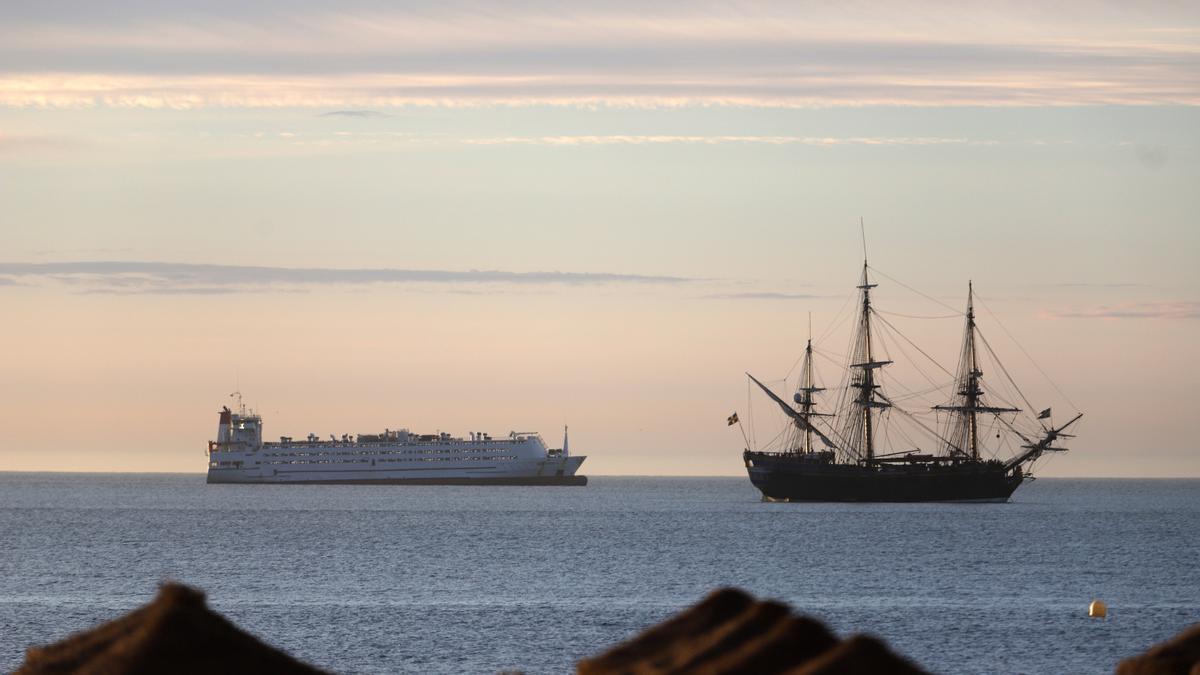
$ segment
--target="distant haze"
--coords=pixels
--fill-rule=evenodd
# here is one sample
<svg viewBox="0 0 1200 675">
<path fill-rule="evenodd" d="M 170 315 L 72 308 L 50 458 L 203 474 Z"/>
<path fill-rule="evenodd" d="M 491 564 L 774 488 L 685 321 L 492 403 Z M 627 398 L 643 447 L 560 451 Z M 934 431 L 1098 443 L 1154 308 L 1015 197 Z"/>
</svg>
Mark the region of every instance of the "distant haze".
<svg viewBox="0 0 1200 675">
<path fill-rule="evenodd" d="M 1200 448 L 1190 424 L 1200 404 L 1200 221 L 1200 9 L 1183 3 L 1076 3 L 1068 7 L 913 2 L 847 9 L 780 3 L 506 3 L 305 2 L 9 3 L 0 9 L 0 299 L 7 322 L 0 358 L 0 470 L 202 471 L 219 409 L 237 388 L 265 418 L 266 436 L 376 432 L 386 427 L 458 433 L 538 430 L 556 447 L 565 424 L 589 474 L 739 475 L 742 435 L 724 421 L 736 409 L 759 442 L 778 428 L 769 408 L 747 400 L 746 370 L 782 390 L 811 328 L 827 358 L 816 362 L 821 379 L 834 385 L 846 338 L 844 309 L 863 262 L 858 219 L 864 218 L 870 262 L 881 271 L 876 303 L 905 334 L 949 369 L 955 363 L 968 278 L 982 297 L 980 326 L 1034 406 L 1086 412 L 1071 453 L 1046 462 L 1042 476 L 1200 476 Z M 896 383 L 920 382 L 904 343 L 890 353 Z"/>
</svg>

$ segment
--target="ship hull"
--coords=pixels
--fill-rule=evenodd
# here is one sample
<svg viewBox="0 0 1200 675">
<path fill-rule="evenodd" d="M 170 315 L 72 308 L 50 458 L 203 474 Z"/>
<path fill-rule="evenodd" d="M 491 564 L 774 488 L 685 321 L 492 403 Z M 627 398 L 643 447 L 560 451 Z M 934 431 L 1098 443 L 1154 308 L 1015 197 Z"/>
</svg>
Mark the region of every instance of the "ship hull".
<svg viewBox="0 0 1200 675">
<path fill-rule="evenodd" d="M 587 486 L 587 476 L 515 476 L 391 478 L 321 479 L 277 480 L 249 477 L 250 478 L 214 475 L 210 473 L 207 480 L 208 484 L 271 484 L 294 485 L 375 485 L 448 486 L 452 485 L 469 486 Z"/>
<path fill-rule="evenodd" d="M 548 455 L 539 439 L 531 437 L 520 440 L 410 444 L 269 444 L 247 451 L 222 451 L 211 453 L 207 481 L 211 484 L 420 485 L 508 485 L 531 486 L 582 486 L 587 484 L 586 476 L 577 475 L 585 456 Z"/>
<path fill-rule="evenodd" d="M 776 501 L 839 502 L 1006 502 L 1024 480 L 1020 472 L 1006 471 L 1002 465 L 992 463 L 970 463 L 936 466 L 922 465 L 866 466 L 810 462 L 779 454 L 746 452 L 745 458 L 750 480 L 761 492 L 765 500 Z"/>
</svg>

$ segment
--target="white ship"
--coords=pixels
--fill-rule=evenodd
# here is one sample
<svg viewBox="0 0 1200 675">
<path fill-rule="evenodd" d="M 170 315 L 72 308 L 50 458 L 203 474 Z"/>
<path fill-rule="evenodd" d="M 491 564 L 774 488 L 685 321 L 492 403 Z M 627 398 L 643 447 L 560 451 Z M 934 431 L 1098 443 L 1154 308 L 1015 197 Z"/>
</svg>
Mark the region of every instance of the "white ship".
<svg viewBox="0 0 1200 675">
<path fill-rule="evenodd" d="M 486 433 L 471 432 L 468 438 L 454 437 L 447 433 L 415 434 L 405 429 L 385 431 L 379 434 L 348 434 L 323 440 L 311 433 L 303 441 L 284 436 L 277 442 L 262 442 L 262 417 L 239 404 L 237 413 L 225 406 L 221 411 L 216 441 L 209 441 L 207 483 L 487 485 L 586 485 L 587 477 L 575 475 L 586 456 L 570 456 L 565 427 L 562 449 L 548 449 L 539 434 L 532 432 L 513 432 L 497 439 Z"/>
</svg>

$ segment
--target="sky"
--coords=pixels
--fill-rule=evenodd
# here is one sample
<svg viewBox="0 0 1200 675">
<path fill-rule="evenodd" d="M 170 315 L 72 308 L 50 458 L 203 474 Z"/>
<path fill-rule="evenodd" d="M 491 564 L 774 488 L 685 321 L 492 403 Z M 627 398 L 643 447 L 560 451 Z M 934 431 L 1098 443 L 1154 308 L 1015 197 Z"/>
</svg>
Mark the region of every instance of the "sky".
<svg viewBox="0 0 1200 675">
<path fill-rule="evenodd" d="M 0 358 L 0 470 L 202 472 L 217 413 L 236 389 L 263 415 L 267 436 L 369 432 L 402 426 L 425 432 L 540 430 L 554 447 L 565 424 L 589 474 L 741 475 L 742 436 L 725 418 L 740 410 L 755 444 L 782 422 L 748 393 L 746 371 L 785 392 L 812 326 L 821 378 L 835 383 L 847 336 L 843 317 L 866 251 L 879 283 L 875 304 L 916 344 L 950 370 L 955 365 L 968 279 L 979 293 L 981 329 L 1034 406 L 1086 413 L 1070 451 L 1039 467 L 1044 476 L 1200 476 L 1200 446 L 1190 423 L 1200 405 L 1200 221 L 1200 5 L 1183 2 L 966 3 L 572 2 L 149 2 L 0 4 L 0 298 L 7 321 Z M 895 382 L 922 376 L 896 351 Z"/>
</svg>

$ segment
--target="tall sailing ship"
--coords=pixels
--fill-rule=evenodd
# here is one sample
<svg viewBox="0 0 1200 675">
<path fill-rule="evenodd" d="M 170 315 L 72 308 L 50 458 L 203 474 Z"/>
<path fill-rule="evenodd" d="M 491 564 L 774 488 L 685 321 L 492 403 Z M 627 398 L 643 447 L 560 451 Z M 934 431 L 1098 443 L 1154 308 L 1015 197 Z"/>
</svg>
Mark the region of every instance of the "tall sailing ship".
<svg viewBox="0 0 1200 675">
<path fill-rule="evenodd" d="M 886 326 L 901 351 L 905 337 L 872 305 L 870 268 L 864 259 L 854 333 L 837 402 L 830 412 L 820 411 L 818 398 L 825 389 L 815 385 L 812 338 L 805 348 L 798 386 L 790 404 L 753 376 L 746 374 L 789 418 L 779 451 L 745 449 L 743 456 L 749 478 L 768 501 L 915 502 L 937 501 L 1004 502 L 1028 478 L 1032 464 L 1046 453 L 1065 450 L 1058 441 L 1072 436 L 1064 432 L 1083 416 L 1079 412 L 1064 424 L 1053 426 L 1050 408 L 1035 413 L 976 326 L 973 286 L 968 284 L 965 330 L 957 370 L 949 386 L 891 396 L 885 389 L 884 369 L 894 362 L 880 354 L 877 321 Z M 1001 388 L 1010 396 L 1015 392 L 1025 408 L 1002 399 L 998 392 L 985 390 L 981 358 L 986 353 L 1001 376 Z M 909 402 L 949 389 L 949 400 L 916 411 Z M 892 423 L 902 421 L 908 429 L 889 433 Z M 923 437 L 932 449 L 920 449 L 913 437 Z M 934 362 L 912 342 L 908 343 L 922 355 Z M 892 447 L 880 447 L 883 437 Z M 1007 459 L 996 456 L 1007 449 Z"/>
</svg>

